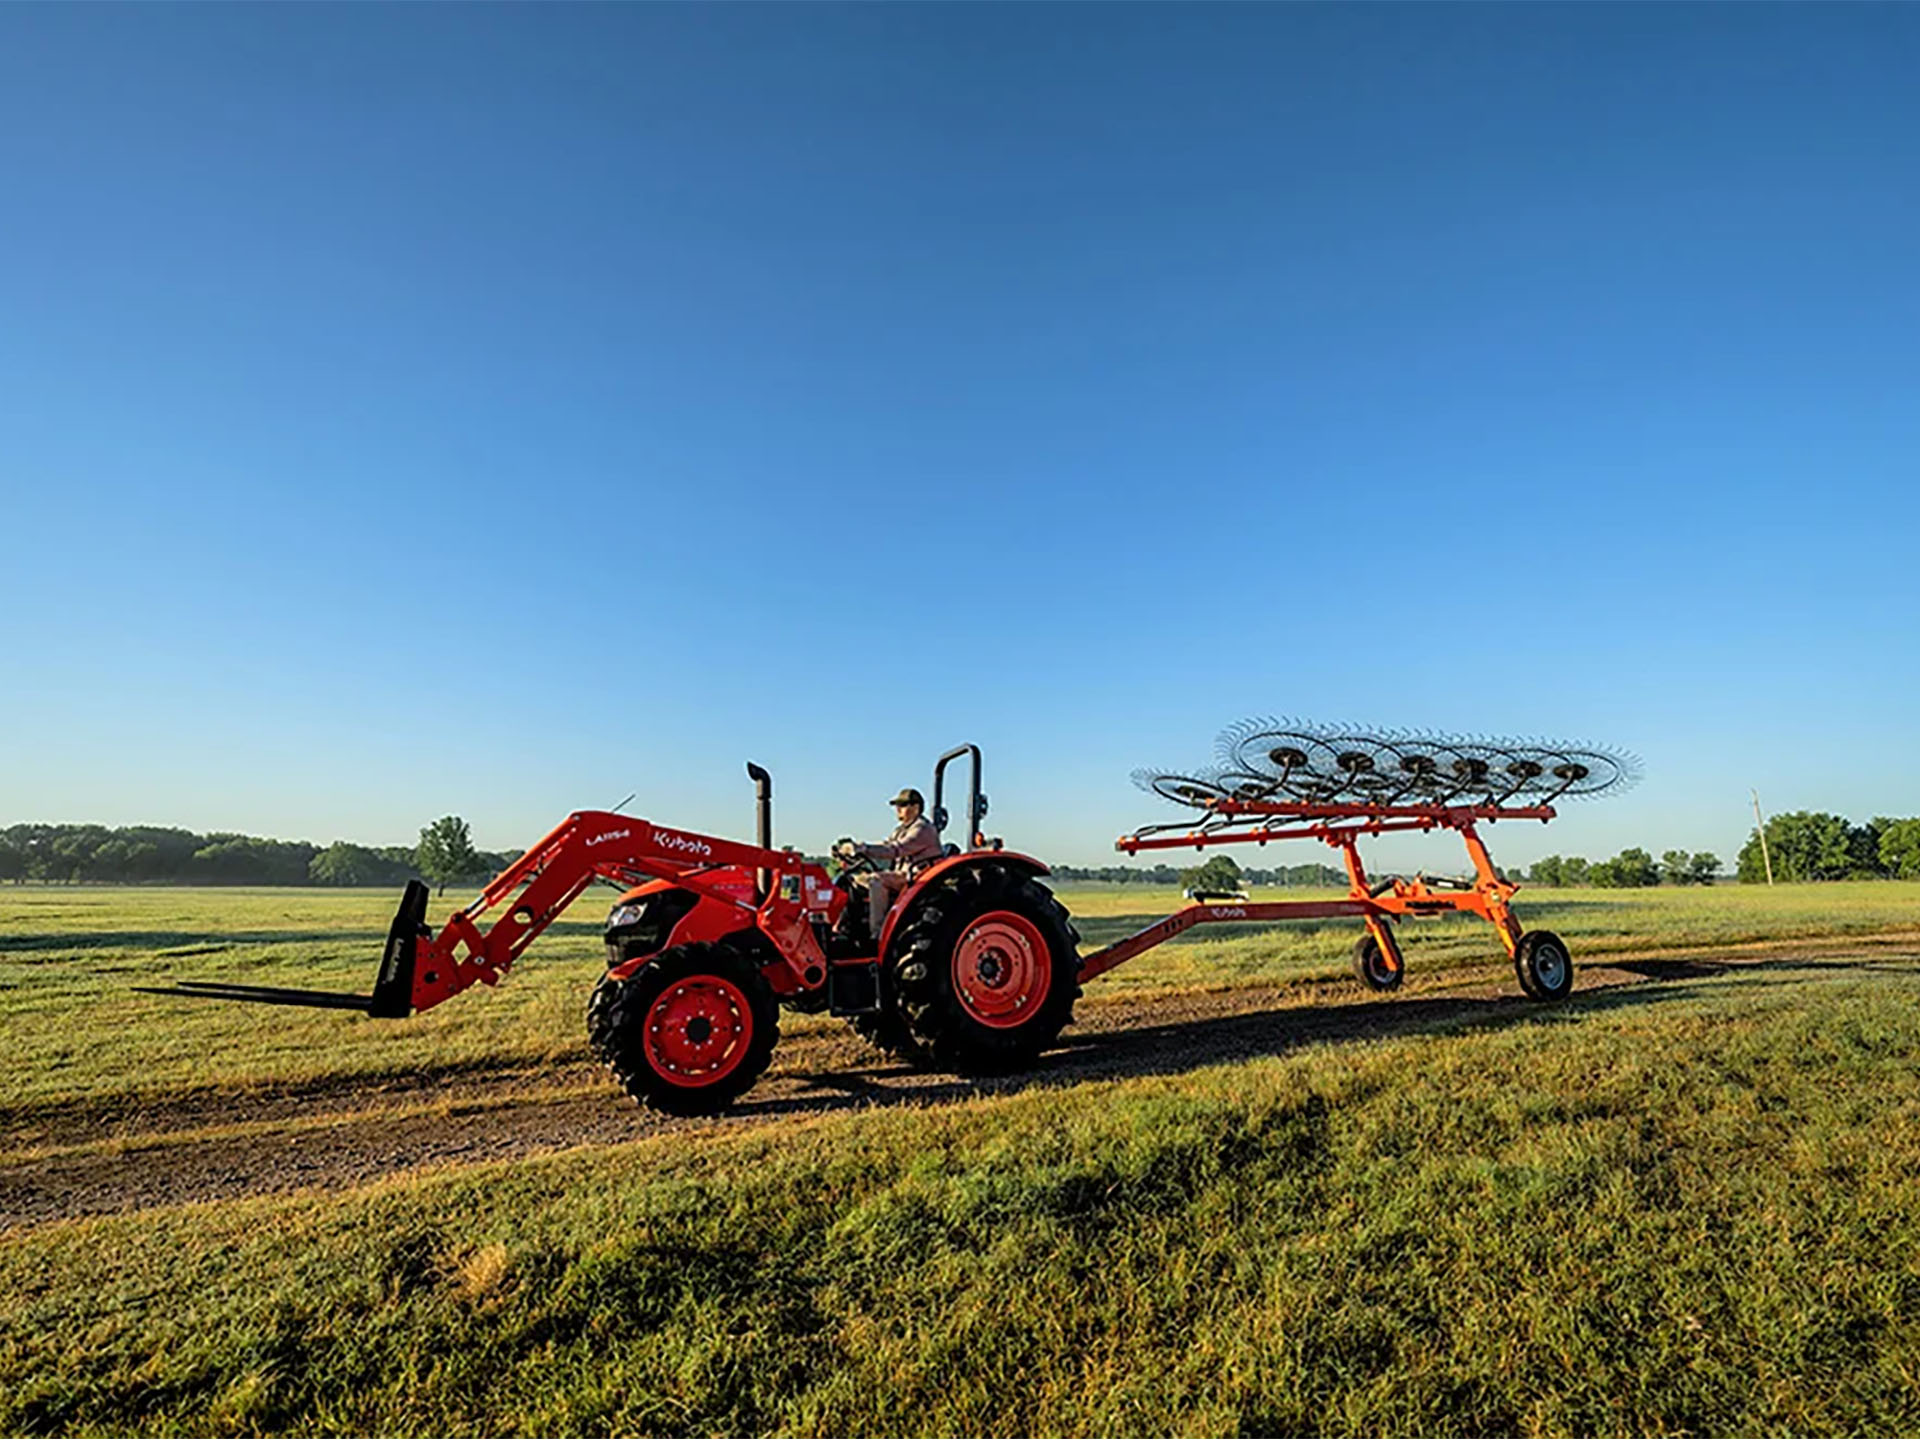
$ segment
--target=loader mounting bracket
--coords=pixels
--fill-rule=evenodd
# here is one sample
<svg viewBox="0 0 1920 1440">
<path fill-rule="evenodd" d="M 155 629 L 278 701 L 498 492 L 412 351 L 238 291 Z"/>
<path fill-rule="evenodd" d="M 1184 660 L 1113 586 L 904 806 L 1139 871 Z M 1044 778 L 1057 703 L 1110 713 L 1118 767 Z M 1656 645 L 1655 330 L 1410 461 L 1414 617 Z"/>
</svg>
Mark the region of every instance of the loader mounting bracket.
<svg viewBox="0 0 1920 1440">
<path fill-rule="evenodd" d="M 408 882 L 390 928 L 367 1013 L 374 1018 L 402 1019 L 411 1014 L 415 967 L 419 942 L 422 937 L 431 938 L 431 932 L 424 922 L 429 896 L 428 885 L 417 879 Z"/>
</svg>

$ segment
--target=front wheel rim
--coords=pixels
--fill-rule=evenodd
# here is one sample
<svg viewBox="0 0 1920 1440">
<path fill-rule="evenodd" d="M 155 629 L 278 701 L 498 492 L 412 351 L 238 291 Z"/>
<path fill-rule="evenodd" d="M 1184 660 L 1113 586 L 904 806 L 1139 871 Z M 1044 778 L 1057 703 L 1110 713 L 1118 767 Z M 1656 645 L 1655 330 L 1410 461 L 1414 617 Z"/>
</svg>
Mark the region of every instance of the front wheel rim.
<svg viewBox="0 0 1920 1440">
<path fill-rule="evenodd" d="M 713 975 L 697 975 L 671 983 L 649 1008 L 644 1025 L 644 1049 L 649 1068 L 666 1083 L 694 1090 L 721 1082 L 741 1065 L 749 1048 L 754 1024 L 751 1008 L 743 991 L 730 981 Z"/>
<path fill-rule="evenodd" d="M 1564 952 L 1554 945 L 1541 945 L 1533 950 L 1533 968 L 1536 979 L 1543 989 L 1555 991 L 1561 988 L 1567 977 L 1568 960 Z"/>
<path fill-rule="evenodd" d="M 952 967 L 955 994 L 966 1013 L 978 1023 L 993 1029 L 1013 1029 L 1029 1021 L 1042 1009 L 1052 986 L 1047 941 L 1030 919 L 1011 911 L 995 911 L 980 917 L 964 929 L 953 950 Z"/>
</svg>

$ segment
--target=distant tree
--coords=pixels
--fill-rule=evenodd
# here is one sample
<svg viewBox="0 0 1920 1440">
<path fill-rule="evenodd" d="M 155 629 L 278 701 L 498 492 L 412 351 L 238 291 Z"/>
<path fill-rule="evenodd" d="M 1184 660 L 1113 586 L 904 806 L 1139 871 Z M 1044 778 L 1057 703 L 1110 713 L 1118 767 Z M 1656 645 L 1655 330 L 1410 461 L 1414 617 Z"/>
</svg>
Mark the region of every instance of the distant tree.
<svg viewBox="0 0 1920 1440">
<path fill-rule="evenodd" d="M 1895 822 L 1887 817 L 1873 817 L 1867 824 L 1849 827 L 1848 844 L 1852 865 L 1851 874 L 1858 878 L 1884 878 L 1889 874 L 1880 858 L 1880 841 L 1885 830 Z"/>
<path fill-rule="evenodd" d="M 1891 877 L 1903 879 L 1920 879 L 1920 818 L 1888 820 L 1879 835 L 1878 856 L 1882 872 Z"/>
<path fill-rule="evenodd" d="M 1597 887 L 1610 888 L 1638 888 L 1658 885 L 1660 877 L 1660 871 L 1649 852 L 1636 846 L 1624 850 L 1610 860 L 1594 864 L 1589 871 L 1590 883 Z"/>
<path fill-rule="evenodd" d="M 1563 859 L 1556 854 L 1543 857 L 1535 862 L 1530 868 L 1528 877 L 1531 884 L 1546 887 L 1558 887 L 1564 884 L 1563 875 Z"/>
<path fill-rule="evenodd" d="M 51 863 L 51 846 L 61 828 L 42 824 L 19 824 L 9 828 L 6 833 L 9 843 L 17 849 L 22 858 L 20 878 L 32 881 L 48 880 Z"/>
<path fill-rule="evenodd" d="M 9 836 L 0 835 L 0 880 L 18 882 L 25 877 L 27 856 L 23 848 Z"/>
<path fill-rule="evenodd" d="M 96 853 L 111 840 L 111 832 L 98 825 L 60 826 L 61 832 L 52 840 L 50 862 L 46 867 L 44 879 L 73 882 L 94 878 Z"/>
<path fill-rule="evenodd" d="M 1672 849 L 1663 853 L 1660 862 L 1660 883 L 1681 886 L 1693 883 L 1692 856 L 1683 850 Z"/>
<path fill-rule="evenodd" d="M 1721 860 L 1711 852 L 1695 852 L 1689 861 L 1690 883 L 1705 885 L 1712 884 L 1722 868 Z"/>
<path fill-rule="evenodd" d="M 309 865 L 309 877 L 317 884 L 333 886 L 365 886 L 383 883 L 388 880 L 394 867 L 371 849 L 342 841 L 315 855 Z"/>
<path fill-rule="evenodd" d="M 1857 871 L 1854 830 L 1842 816 L 1821 812 L 1800 811 L 1774 815 L 1766 821 L 1766 853 L 1770 855 L 1775 879 L 1785 881 L 1815 881 L 1843 879 Z M 1737 875 L 1743 883 L 1763 882 L 1767 877 L 1760 833 L 1752 831 L 1737 860 Z"/>
<path fill-rule="evenodd" d="M 310 882 L 309 866 L 318 848 L 306 842 L 287 842 L 248 836 L 227 834 L 206 837 L 211 842 L 195 852 L 192 858 L 196 878 L 223 884 L 300 885 Z"/>
<path fill-rule="evenodd" d="M 1201 866 L 1182 872 L 1180 879 L 1187 888 L 1219 892 L 1231 892 L 1240 889 L 1242 878 L 1241 866 L 1228 855 L 1216 853 Z"/>
<path fill-rule="evenodd" d="M 422 829 L 414 859 L 420 873 L 438 886 L 437 893 L 443 894 L 447 884 L 472 876 L 479 870 L 479 857 L 472 844 L 469 828 L 463 818 L 448 815 Z"/>
<path fill-rule="evenodd" d="M 1643 848 L 1631 847 L 1620 852 L 1613 860 L 1625 887 L 1632 888 L 1650 887 L 1658 885 L 1660 876 L 1658 867 L 1650 853 Z"/>
<path fill-rule="evenodd" d="M 122 882 L 130 878 L 134 848 L 131 842 L 117 834 L 95 849 L 89 868 L 88 879 Z"/>
<path fill-rule="evenodd" d="M 1569 887 L 1578 887 L 1590 883 L 1590 862 L 1579 856 L 1570 856 L 1561 861 L 1561 885 Z"/>
</svg>

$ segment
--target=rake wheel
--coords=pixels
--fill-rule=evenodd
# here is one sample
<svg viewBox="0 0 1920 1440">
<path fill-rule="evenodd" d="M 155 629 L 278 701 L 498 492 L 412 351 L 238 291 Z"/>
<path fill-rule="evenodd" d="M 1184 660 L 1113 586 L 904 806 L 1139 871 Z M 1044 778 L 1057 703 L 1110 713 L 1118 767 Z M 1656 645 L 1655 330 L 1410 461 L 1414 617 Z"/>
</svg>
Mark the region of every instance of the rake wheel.
<svg viewBox="0 0 1920 1440">
<path fill-rule="evenodd" d="M 1181 804 L 1204 810 L 1221 799 L 1345 804 L 1465 804 L 1548 803 L 1561 798 L 1585 798 L 1628 787 L 1639 779 L 1639 762 L 1630 755 L 1587 745 L 1369 730 L 1288 720 L 1256 719 L 1229 726 L 1216 741 L 1217 766 L 1194 772 L 1141 771 L 1134 776 L 1141 787 Z"/>
<path fill-rule="evenodd" d="M 1525 933 L 1517 946 L 1514 961 L 1517 976 L 1525 994 L 1536 1001 L 1550 1002 L 1564 999 L 1572 990 L 1574 972 L 1570 954 L 1564 942 L 1553 932 L 1538 930 Z"/>
<path fill-rule="evenodd" d="M 1387 953 L 1370 929 L 1358 939 L 1352 949 L 1352 965 L 1358 979 L 1369 989 L 1384 993 L 1397 990 L 1403 983 L 1405 968 L 1397 943 L 1388 930 L 1391 955 Z"/>
</svg>

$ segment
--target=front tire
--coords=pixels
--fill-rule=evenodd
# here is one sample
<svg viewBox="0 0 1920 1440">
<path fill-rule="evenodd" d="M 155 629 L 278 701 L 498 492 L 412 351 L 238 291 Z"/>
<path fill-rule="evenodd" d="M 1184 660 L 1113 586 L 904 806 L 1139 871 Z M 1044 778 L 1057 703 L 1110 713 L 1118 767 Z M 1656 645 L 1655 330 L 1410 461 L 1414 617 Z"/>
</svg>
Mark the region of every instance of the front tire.
<svg viewBox="0 0 1920 1440">
<path fill-rule="evenodd" d="M 1569 951 L 1564 942 L 1554 933 L 1542 930 L 1524 933 L 1516 949 L 1514 963 L 1519 982 L 1525 994 L 1537 1001 L 1549 1002 L 1562 1000 L 1572 992 L 1574 971 Z"/>
<path fill-rule="evenodd" d="M 1079 989 L 1078 938 L 1063 907 L 1042 884 L 997 862 L 985 862 L 942 875 L 919 899 L 894 936 L 890 967 L 900 1014 L 911 1037 L 939 1068 L 975 1075 L 1003 1074 L 1030 1066 L 1070 1021 Z"/>
<path fill-rule="evenodd" d="M 597 985 L 588 1005 L 588 1030 L 591 1049 L 639 1104 L 666 1114 L 692 1116 L 715 1114 L 750 1089 L 769 1064 L 778 1035 L 778 1002 L 752 960 L 726 943 L 694 943 L 667 949 L 623 981 L 607 975 Z"/>
</svg>

